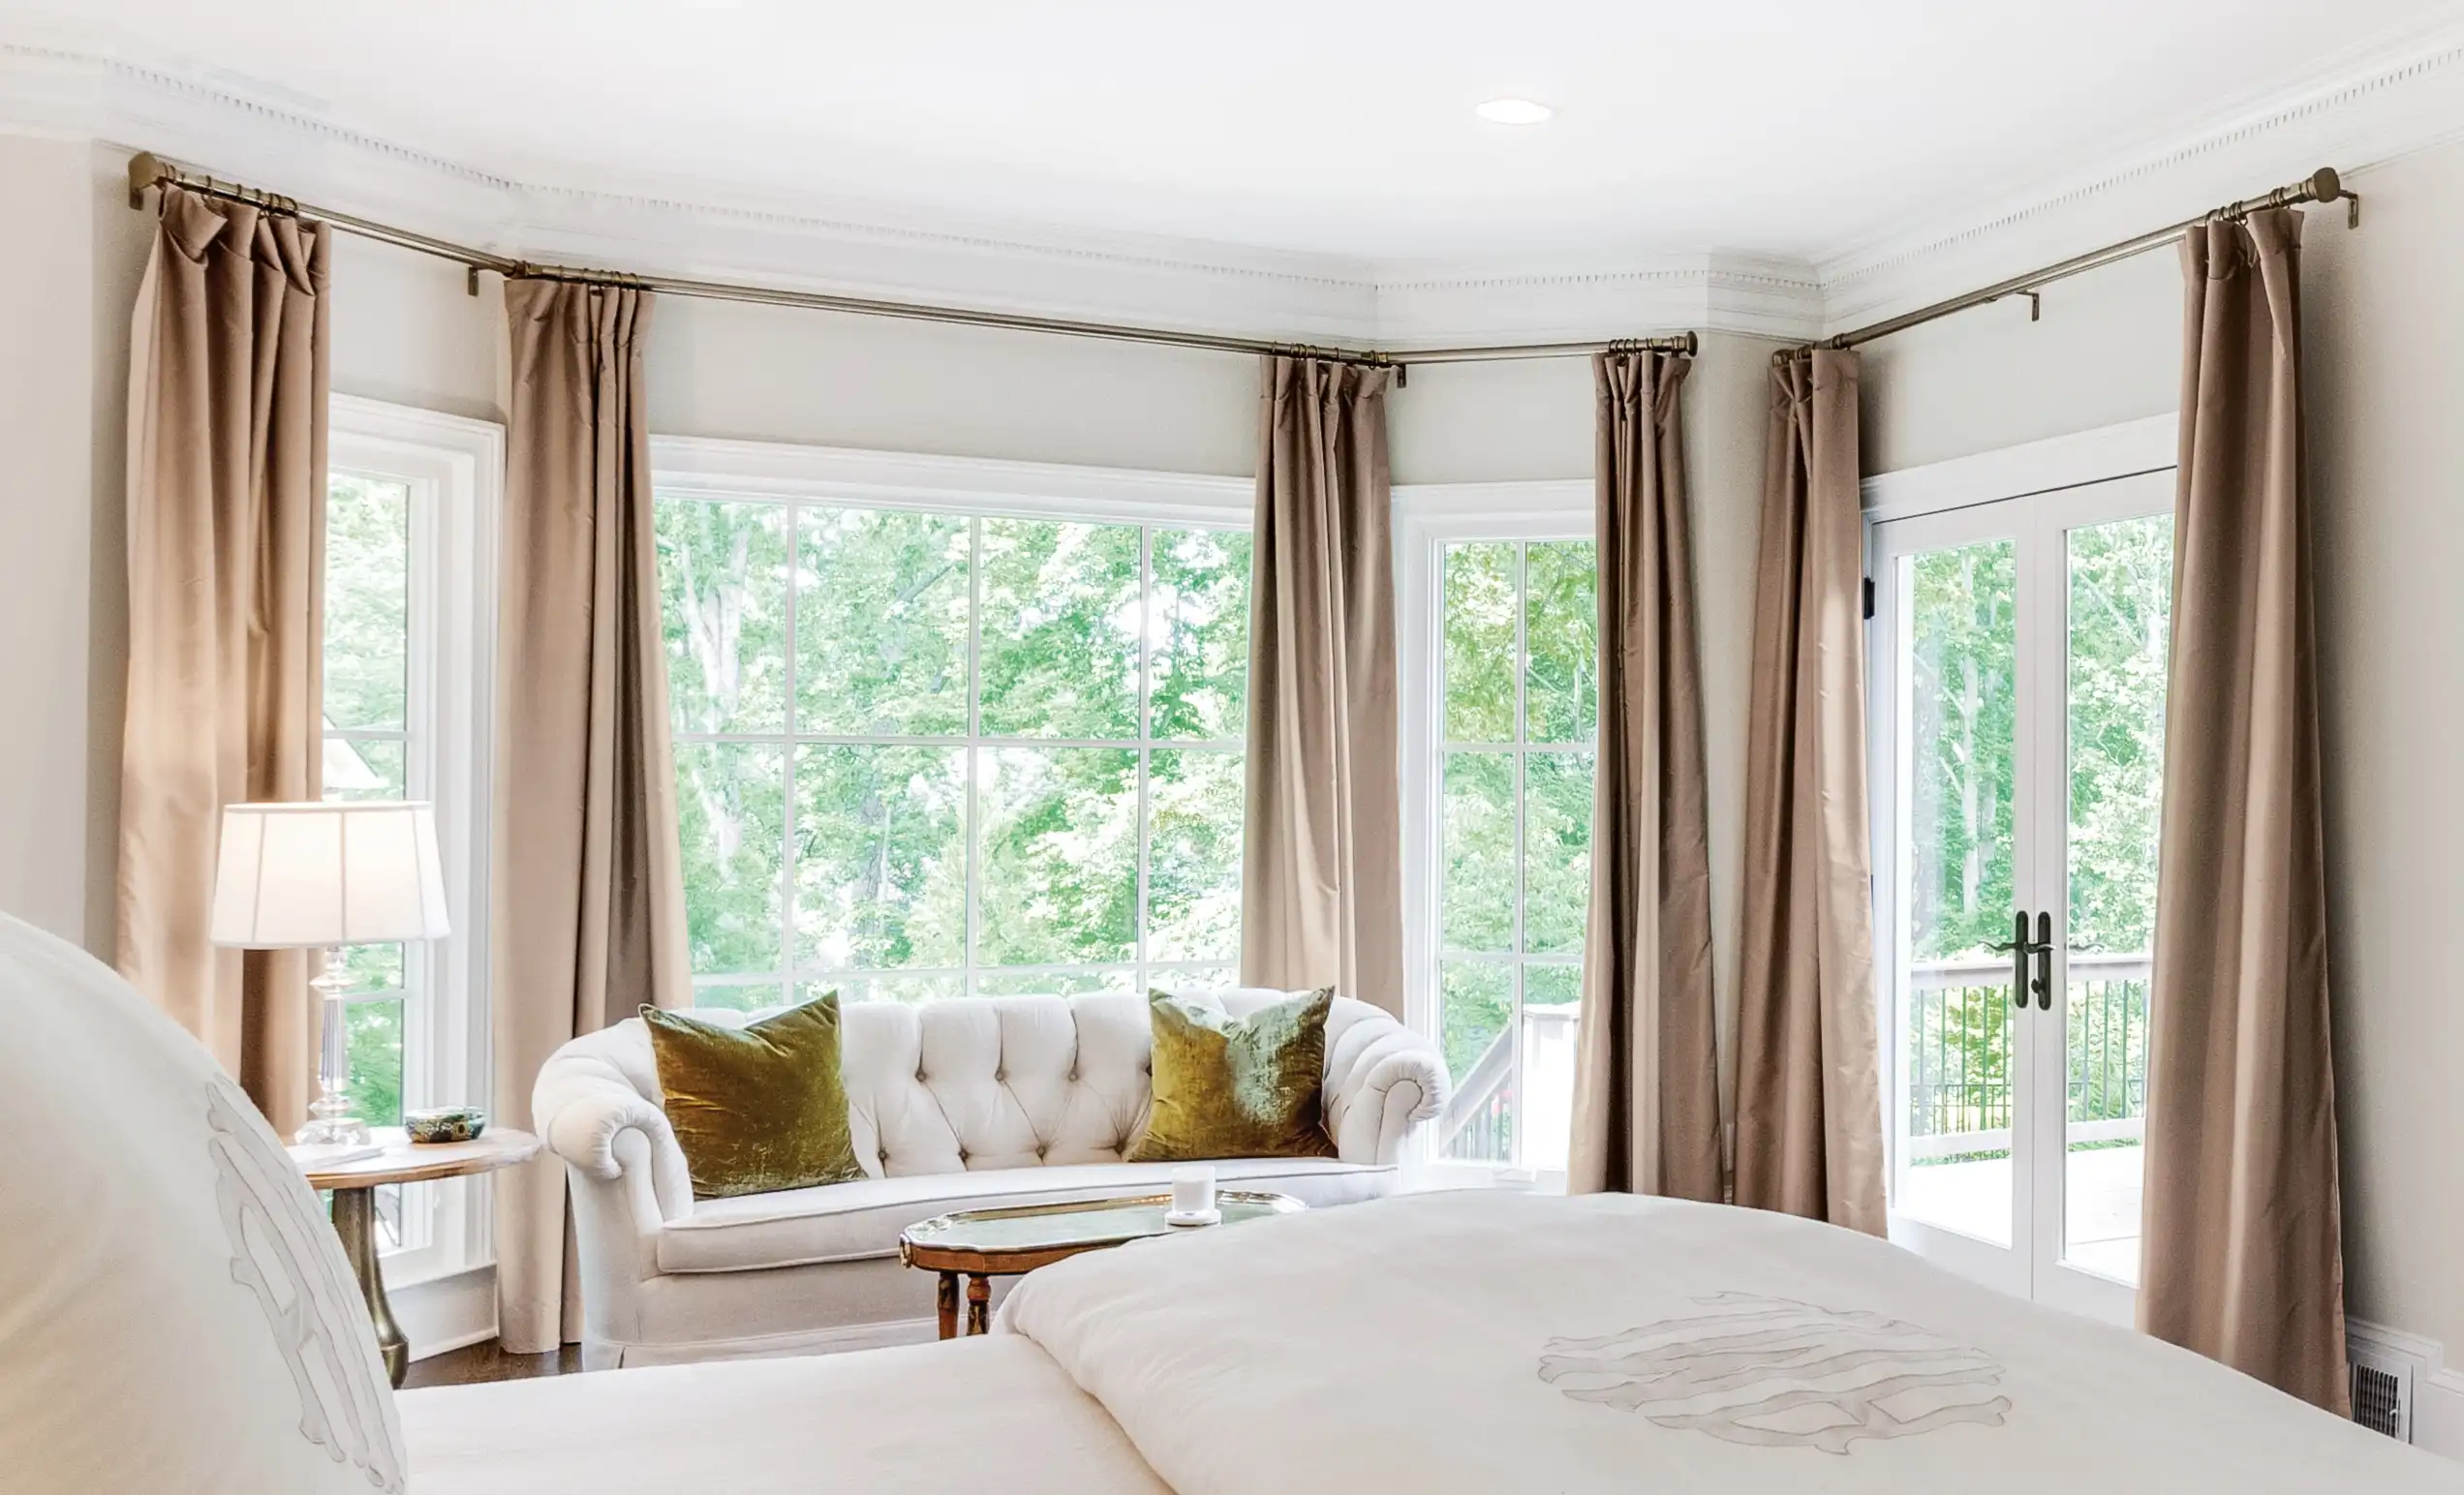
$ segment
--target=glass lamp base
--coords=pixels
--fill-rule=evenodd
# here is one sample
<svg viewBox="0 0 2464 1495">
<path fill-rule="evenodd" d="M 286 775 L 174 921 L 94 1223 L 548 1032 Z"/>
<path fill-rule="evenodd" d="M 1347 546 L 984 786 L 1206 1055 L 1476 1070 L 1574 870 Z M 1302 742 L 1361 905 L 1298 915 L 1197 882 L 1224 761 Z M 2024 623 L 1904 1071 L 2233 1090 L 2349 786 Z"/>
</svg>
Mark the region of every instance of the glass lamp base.
<svg viewBox="0 0 2464 1495">
<path fill-rule="evenodd" d="M 323 997 L 320 1064 L 320 1096 L 309 1108 L 310 1118 L 295 1136 L 297 1144 L 366 1144 L 371 1139 L 368 1127 L 354 1114 L 348 1093 L 348 1055 L 344 994 L 350 985 L 340 946 L 327 950 L 325 971 L 309 983 Z"/>
<path fill-rule="evenodd" d="M 296 1134 L 295 1143 L 302 1145 L 336 1144 L 364 1144 L 370 1142 L 371 1134 L 364 1122 L 350 1112 L 349 1098 L 337 1092 L 328 1091 L 310 1107 L 310 1118 Z"/>
</svg>

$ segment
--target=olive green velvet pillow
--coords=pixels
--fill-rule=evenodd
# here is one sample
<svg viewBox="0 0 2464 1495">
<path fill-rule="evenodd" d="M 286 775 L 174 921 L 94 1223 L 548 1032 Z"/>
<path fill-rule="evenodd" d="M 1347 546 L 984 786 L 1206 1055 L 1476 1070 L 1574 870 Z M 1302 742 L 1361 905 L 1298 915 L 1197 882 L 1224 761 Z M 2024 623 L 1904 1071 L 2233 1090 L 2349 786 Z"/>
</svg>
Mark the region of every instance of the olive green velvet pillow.
<svg viewBox="0 0 2464 1495">
<path fill-rule="evenodd" d="M 736 1029 L 644 1006 L 640 1011 L 650 1034 L 667 1116 L 688 1164 L 695 1199 L 712 1199 L 848 1181 L 864 1175 L 852 1148 L 848 1106 L 843 1082 L 838 995 L 834 992 Z"/>
<path fill-rule="evenodd" d="M 1238 1021 L 1208 1000 L 1151 992 L 1153 1107 L 1148 1132 L 1128 1152 L 1127 1161 L 1183 1161 L 1258 1157 L 1328 1157 L 1337 1154 L 1321 1121 L 1321 1088 L 1332 991 L 1331 987 L 1267 1006 Z"/>
</svg>

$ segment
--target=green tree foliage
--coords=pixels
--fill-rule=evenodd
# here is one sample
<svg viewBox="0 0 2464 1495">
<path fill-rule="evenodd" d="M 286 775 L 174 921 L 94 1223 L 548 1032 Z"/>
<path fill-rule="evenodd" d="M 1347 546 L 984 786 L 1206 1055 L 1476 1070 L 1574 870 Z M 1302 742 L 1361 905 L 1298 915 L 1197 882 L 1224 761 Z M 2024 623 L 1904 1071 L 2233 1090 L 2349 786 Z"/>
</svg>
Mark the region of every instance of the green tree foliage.
<svg viewBox="0 0 2464 1495">
<path fill-rule="evenodd" d="M 1533 743 L 1591 743 L 1596 733 L 1598 656 L 1595 545 L 1587 540 L 1529 544 L 1526 548 L 1526 736 Z"/>
<path fill-rule="evenodd" d="M 2071 828 L 2070 943 L 2074 951 L 2142 952 L 2151 949 L 2161 807 L 2172 552 L 2171 515 L 2161 514 L 2070 531 L 2069 722 Z"/>
<path fill-rule="evenodd" d="M 759 1006 L 827 985 L 853 999 L 929 1000 L 967 992 L 956 971 L 975 966 L 974 992 L 1130 985 L 1133 970 L 996 975 L 999 966 L 1128 964 L 1138 958 L 1142 837 L 1150 960 L 1229 961 L 1238 955 L 1241 755 L 1178 745 L 1241 740 L 1247 669 L 1248 539 L 1247 534 L 852 508 L 797 507 L 774 504 L 668 497 L 658 504 L 662 589 L 676 722 L 689 926 L 696 974 L 765 979 L 704 985 L 700 1001 Z M 741 733 L 794 739 L 790 744 L 715 741 Z M 997 743 L 970 751 L 970 727 Z M 977 873 L 970 931 L 970 857 Z M 1041 746 L 1055 738 L 1106 746 Z"/>
<path fill-rule="evenodd" d="M 1981 960 L 2011 934 L 2017 701 L 2017 547 L 2003 539 L 1928 552 L 1911 559 L 1910 633 L 1913 863 L 1909 871 L 1911 951 L 1916 961 Z M 2067 534 L 2068 950 L 2079 953 L 2146 953 L 2152 939 L 2161 790 L 2171 556 L 2170 514 L 2074 528 Z M 1922 1134 L 2008 1125 L 2010 1040 L 2008 977 L 1932 992 L 1908 1016 L 1908 1071 L 1938 1090 L 1913 1095 L 1911 1125 Z M 2075 980 L 2068 1009 L 2072 1119 L 2136 1114 L 2144 1064 L 2145 983 Z"/>
<path fill-rule="evenodd" d="M 1512 1027 L 1520 1008 L 1576 1002 L 1588 894 L 1598 680 L 1595 547 L 1588 541 L 1475 541 L 1448 545 L 1443 557 L 1443 732 L 1450 748 L 1442 759 L 1440 931 L 1440 1044 L 1458 1082 L 1511 1053 Z M 1455 1138 L 1450 1155 L 1493 1162 L 1509 1156 L 1515 1119 L 1509 1114 Z"/>
<path fill-rule="evenodd" d="M 2072 530 L 2069 536 L 2070 948 L 2075 952 L 2134 953 L 2152 950 L 2161 806 L 2172 564 L 2172 516 L 2160 514 Z M 2068 1114 L 2074 1122 L 2140 1114 L 2144 1104 L 2148 983 L 2073 980 L 2068 1039 Z"/>
<path fill-rule="evenodd" d="M 1912 631 L 1910 636 L 1912 790 L 1911 945 L 1916 960 L 1932 961 L 1978 954 L 2010 937 L 2014 902 L 2012 863 L 2017 694 L 2016 546 L 2006 539 L 1927 552 L 1913 558 Z"/>
<path fill-rule="evenodd" d="M 323 636 L 324 794 L 329 799 L 402 799 L 407 787 L 411 489 L 404 482 L 336 472 L 327 476 Z M 346 1010 L 344 1029 L 350 1073 L 348 1090 L 357 1114 L 372 1125 L 393 1125 L 400 1117 L 404 1081 L 403 1001 L 398 995 L 353 1002 Z M 347 946 L 343 955 L 354 992 L 401 992 L 404 989 L 405 955 L 400 945 Z"/>
<path fill-rule="evenodd" d="M 985 735 L 1122 741 L 1137 738 L 1140 539 L 1136 527 L 994 519 L 981 522 L 984 567 L 980 717 Z"/>
<path fill-rule="evenodd" d="M 968 725 L 968 647 L 971 535 L 970 522 L 957 516 L 886 510 L 805 509 L 799 512 L 800 579 L 797 597 L 799 730 L 818 733 L 943 736 L 965 734 Z"/>
</svg>

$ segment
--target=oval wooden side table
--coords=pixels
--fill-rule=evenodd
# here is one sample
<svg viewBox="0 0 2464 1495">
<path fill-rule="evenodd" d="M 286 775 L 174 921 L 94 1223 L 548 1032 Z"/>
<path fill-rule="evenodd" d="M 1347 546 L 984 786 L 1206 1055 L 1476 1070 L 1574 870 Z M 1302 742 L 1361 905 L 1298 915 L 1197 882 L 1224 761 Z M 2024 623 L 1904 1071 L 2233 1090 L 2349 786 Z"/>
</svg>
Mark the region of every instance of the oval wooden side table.
<svg viewBox="0 0 2464 1495">
<path fill-rule="evenodd" d="M 525 1163 L 539 1153 L 540 1142 L 528 1132 L 491 1127 L 471 1143 L 414 1144 L 400 1128 L 375 1129 L 371 1143 L 384 1148 L 379 1155 L 350 1162 L 302 1168 L 310 1187 L 332 1194 L 331 1219 L 374 1322 L 378 1345 L 393 1387 L 402 1386 L 409 1363 L 408 1344 L 391 1312 L 379 1266 L 374 1191 L 377 1187 L 473 1175 Z"/>
</svg>

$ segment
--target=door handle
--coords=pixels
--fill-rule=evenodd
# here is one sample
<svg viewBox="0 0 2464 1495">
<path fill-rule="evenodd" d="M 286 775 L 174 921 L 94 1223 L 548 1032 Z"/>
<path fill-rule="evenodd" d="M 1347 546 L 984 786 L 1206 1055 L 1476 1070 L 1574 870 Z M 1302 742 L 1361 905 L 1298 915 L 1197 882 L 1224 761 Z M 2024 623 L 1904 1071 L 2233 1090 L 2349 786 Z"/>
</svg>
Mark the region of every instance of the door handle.
<svg viewBox="0 0 2464 1495">
<path fill-rule="evenodd" d="M 1992 946 L 1994 953 L 2008 953 L 2013 955 L 2013 1000 L 2016 1008 L 2024 1012 L 2028 1005 L 2029 986 L 2028 961 L 2034 947 L 2029 938 L 2028 918 L 2024 909 L 2015 913 L 2015 937 L 2013 941 Z"/>
<path fill-rule="evenodd" d="M 2051 1005 L 2051 974 L 2052 930 L 2049 912 L 2041 910 L 2038 914 L 2037 936 L 2034 953 L 2038 963 L 2035 990 L 2040 1010 L 2049 1010 Z"/>
<path fill-rule="evenodd" d="M 1993 952 L 2013 955 L 2013 999 L 2015 1008 L 2025 1011 L 2033 994 L 2041 1011 L 2050 1009 L 2052 931 L 2049 912 L 2038 912 L 2035 938 L 2030 938 L 2028 914 L 2021 910 L 2015 912 L 2014 941 L 1991 946 Z M 2028 964 L 2032 956 L 2037 962 L 2033 978 Z"/>
</svg>

